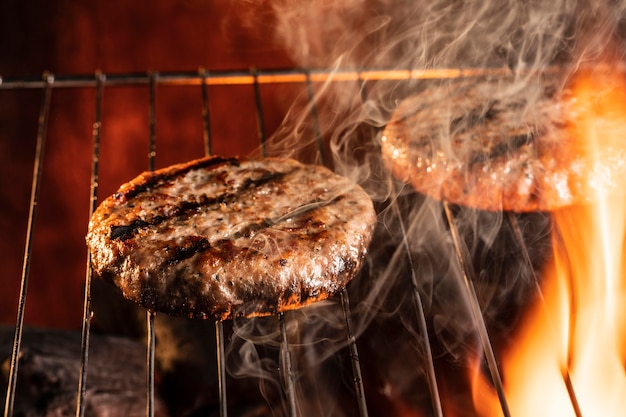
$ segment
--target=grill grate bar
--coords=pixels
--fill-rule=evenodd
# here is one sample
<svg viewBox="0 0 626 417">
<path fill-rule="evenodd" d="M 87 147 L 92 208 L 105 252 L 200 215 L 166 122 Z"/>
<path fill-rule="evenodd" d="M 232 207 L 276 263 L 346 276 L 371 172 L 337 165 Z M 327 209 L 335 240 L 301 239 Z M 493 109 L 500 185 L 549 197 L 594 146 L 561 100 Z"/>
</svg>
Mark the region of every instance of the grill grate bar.
<svg viewBox="0 0 626 417">
<path fill-rule="evenodd" d="M 316 105 L 315 100 L 314 92 L 312 84 L 310 71 L 307 70 L 305 74 L 306 78 L 306 85 L 309 103 L 310 105 L 310 112 L 313 122 L 314 131 L 319 154 L 320 156 L 320 161 L 322 165 L 326 165 L 325 155 L 324 153 L 323 142 L 317 109 Z"/>
<path fill-rule="evenodd" d="M 84 296 L 83 317 L 81 337 L 81 359 L 77 398 L 76 417 L 83 417 L 85 412 L 85 400 L 87 373 L 89 342 L 91 315 L 91 280 L 92 276 L 91 261 L 89 253 L 87 259 L 85 283 Z M 90 219 L 96 208 L 99 172 L 99 161 L 102 119 L 103 89 L 104 74 L 97 73 L 96 95 L 95 102 L 95 121 L 93 127 L 93 146 L 92 159 L 91 182 L 89 216 Z"/>
<path fill-rule="evenodd" d="M 216 347 L 218 380 L 219 408 L 220 417 L 227 417 L 228 412 L 227 401 L 226 378 L 225 349 L 225 340 L 222 320 L 215 320 Z M 208 72 L 201 68 L 199 72 L 202 78 L 201 88 L 202 94 L 203 137 L 204 138 L 205 154 L 208 156 L 213 154 L 209 104 L 209 94 L 207 80 Z"/>
<path fill-rule="evenodd" d="M 348 339 L 348 344 L 352 366 L 353 376 L 360 417 L 367 417 L 368 413 L 363 382 L 358 351 L 357 349 L 356 338 L 354 334 L 350 310 L 350 305 L 348 293 L 346 288 L 344 288 L 341 293 L 341 300 L 346 324 L 346 328 Z"/>
<path fill-rule="evenodd" d="M 146 413 L 147 417 L 154 417 L 154 397 L 155 375 L 155 353 L 156 347 L 155 324 L 156 313 L 153 311 L 147 311 L 146 315 L 147 317 L 147 339 L 148 343 L 147 354 L 147 374 Z"/>
<path fill-rule="evenodd" d="M 148 417 L 154 416 L 155 360 L 156 341 L 155 330 L 155 322 L 156 312 L 148 310 L 146 313 L 147 319 L 147 334 L 148 338 L 147 357 L 147 405 L 146 412 Z M 156 90 L 158 75 L 155 71 L 149 74 L 149 147 L 148 158 L 150 171 L 154 171 L 155 167 L 156 147 Z"/>
<path fill-rule="evenodd" d="M 43 79 L 43 92 L 38 123 L 38 127 L 31 193 L 22 273 L 15 330 L 15 335 L 11 355 L 9 377 L 4 412 L 5 417 L 12 416 L 13 412 L 19 362 L 19 356 L 22 338 L 25 305 L 32 252 L 32 244 L 39 193 L 47 128 L 51 97 L 51 86 L 54 81 L 54 75 L 44 72 Z"/>
<path fill-rule="evenodd" d="M 435 371 L 434 362 L 428 330 L 425 311 L 419 289 L 418 278 L 409 246 L 406 229 L 403 221 L 398 222 L 401 231 L 402 239 L 402 245 L 406 253 L 410 270 L 411 282 L 413 289 L 414 304 L 416 312 L 417 323 L 422 339 L 421 341 L 424 349 L 425 357 L 425 364 L 427 376 L 427 380 L 430 396 L 432 409 L 434 413 L 435 417 L 443 417 L 443 413 L 440 393 L 438 387 L 437 379 Z M 402 219 L 398 206 L 393 203 L 392 207 L 398 219 Z M 393 198 L 395 199 L 397 195 L 395 188 Z"/>
<path fill-rule="evenodd" d="M 448 203 L 443 201 L 443 206 L 450 229 L 457 257 L 463 272 L 463 279 L 469 304 L 474 321 L 478 327 L 478 334 L 493 384 L 494 384 L 503 413 L 504 417 L 510 417 L 510 413 L 504 390 L 500 373 L 495 355 L 490 340 L 483 317 L 481 313 L 481 308 L 473 284 L 473 271 L 469 266 L 471 262 L 469 256 L 467 248 L 461 242 L 458 231 L 455 224 L 454 218 Z"/>
<path fill-rule="evenodd" d="M 281 346 L 280 350 L 281 354 L 281 364 L 285 387 L 285 393 L 287 398 L 288 416 L 293 417 L 298 416 L 297 411 L 295 395 L 295 375 L 293 369 L 292 358 L 289 346 L 284 313 L 280 312 L 278 315 L 281 337 Z"/>
<path fill-rule="evenodd" d="M 531 260 L 520 228 L 514 213 L 509 213 L 508 220 L 511 226 L 525 262 L 529 265 L 535 287 L 536 294 L 539 298 L 543 308 L 547 312 L 548 308 Z M 574 412 L 576 417 L 582 417 L 582 413 L 578 401 L 576 393 L 573 386 L 569 372 L 572 352 L 571 340 L 573 340 L 572 332 L 574 319 L 569 320 L 570 325 L 569 329 L 567 358 L 561 369 L 562 377 Z M 549 314 L 547 314 L 552 333 L 556 334 L 556 330 L 550 318 Z M 569 305 L 574 307 L 574 301 L 572 300 Z M 560 237 L 557 229 L 557 241 Z M 573 287 L 569 292 L 573 295 Z M 571 313 L 569 317 L 575 317 Z"/>
<path fill-rule="evenodd" d="M 582 417 L 582 413 L 578 401 L 568 369 L 564 369 L 562 372 L 562 375 L 573 410 L 576 417 Z"/>
<path fill-rule="evenodd" d="M 291 83 L 306 83 L 308 77 L 311 82 L 348 81 L 380 81 L 384 80 L 395 81 L 400 81 L 422 79 L 449 79 L 504 74 L 510 73 L 508 66 L 494 68 L 449 68 L 415 69 L 335 69 L 331 71 L 327 69 L 280 69 L 241 71 L 228 70 L 206 72 L 205 76 L 198 72 L 167 72 L 159 73 L 158 84 L 169 85 L 202 85 L 203 81 L 209 85 L 250 85 L 255 83 L 262 84 Z M 115 85 L 138 86 L 150 84 L 150 73 L 120 73 L 107 75 L 104 81 L 108 85 Z M 59 75 L 55 76 L 54 88 L 82 87 L 93 87 L 98 83 L 92 73 L 81 75 Z M 39 78 L 22 78 L 4 77 L 0 76 L 0 89 L 27 88 L 43 88 L 46 83 Z M 542 71 L 558 70 L 558 68 L 547 68 Z"/>
<path fill-rule="evenodd" d="M 227 417 L 227 401 L 226 378 L 225 349 L 225 345 L 223 323 L 220 319 L 215 322 L 216 332 L 216 344 L 218 380 L 219 402 L 220 417 Z"/>
<path fill-rule="evenodd" d="M 267 156 L 266 139 L 264 120 L 262 107 L 262 103 L 260 91 L 258 74 L 257 70 L 254 68 L 250 70 L 253 77 L 253 82 L 255 102 L 257 129 L 258 137 L 261 148 L 261 152 L 263 156 Z"/>
<path fill-rule="evenodd" d="M 202 98 L 202 105 L 203 127 L 203 136 L 205 148 L 205 155 L 209 155 L 213 154 L 212 140 L 210 118 L 209 98 L 209 94 L 207 80 L 208 75 L 206 69 L 200 69 Z"/>
</svg>

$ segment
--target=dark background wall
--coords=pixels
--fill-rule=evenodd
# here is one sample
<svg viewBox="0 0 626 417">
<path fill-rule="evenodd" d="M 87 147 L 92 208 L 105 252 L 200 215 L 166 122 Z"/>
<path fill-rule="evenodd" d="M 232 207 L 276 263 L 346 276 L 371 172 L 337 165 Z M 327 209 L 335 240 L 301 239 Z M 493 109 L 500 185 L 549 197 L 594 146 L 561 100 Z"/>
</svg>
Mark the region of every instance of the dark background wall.
<svg viewBox="0 0 626 417">
<path fill-rule="evenodd" d="M 275 42 L 272 13 L 261 3 L 191 0 L 81 2 L 69 0 L 50 2 L 37 0 L 32 2 L 4 1 L 0 15 L 0 75 L 6 80 L 18 78 L 39 78 L 45 70 L 57 75 L 107 73 L 195 71 L 201 67 L 210 70 L 289 68 L 294 64 Z M 74 328 L 80 326 L 86 259 L 84 239 L 88 221 L 92 139 L 92 129 L 95 116 L 95 94 L 93 89 L 53 89 L 33 243 L 25 322 L 36 325 Z M 23 261 L 41 90 L 0 90 L 0 318 L 0 323 L 14 324 Z M 100 199 L 112 194 L 118 186 L 148 168 L 147 150 L 148 128 L 148 89 L 130 88 L 106 88 L 103 104 Z M 200 87 L 163 88 L 157 92 L 157 168 L 204 155 Z M 215 152 L 223 154 L 244 154 L 255 152 L 258 146 L 252 86 L 210 88 L 210 101 Z M 298 91 L 288 86 L 263 89 L 266 128 L 270 133 L 278 125 Z"/>
</svg>

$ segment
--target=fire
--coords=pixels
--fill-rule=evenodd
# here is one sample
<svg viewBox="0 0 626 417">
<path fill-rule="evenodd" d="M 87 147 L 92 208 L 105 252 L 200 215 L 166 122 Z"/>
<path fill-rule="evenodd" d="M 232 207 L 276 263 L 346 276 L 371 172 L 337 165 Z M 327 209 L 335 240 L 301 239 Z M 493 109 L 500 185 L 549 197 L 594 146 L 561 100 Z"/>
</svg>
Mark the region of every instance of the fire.
<svg viewBox="0 0 626 417">
<path fill-rule="evenodd" d="M 573 84 L 574 118 L 572 129 L 576 136 L 575 151 L 584 153 L 584 188 L 590 197 L 589 205 L 561 209 L 554 213 L 554 257 L 543 278 L 541 293 L 516 337 L 513 348 L 506 352 L 502 361 L 504 387 L 511 416 L 621 416 L 626 408 L 626 272 L 622 259 L 626 259 L 626 176 L 616 174 L 609 167 L 615 164 L 621 168 L 626 161 L 619 162 L 626 152 L 626 82 L 623 78 L 587 73 L 576 78 Z M 481 416 L 502 416 L 502 408 L 495 395 L 482 376 L 476 378 L 474 400 L 477 412 Z"/>
</svg>

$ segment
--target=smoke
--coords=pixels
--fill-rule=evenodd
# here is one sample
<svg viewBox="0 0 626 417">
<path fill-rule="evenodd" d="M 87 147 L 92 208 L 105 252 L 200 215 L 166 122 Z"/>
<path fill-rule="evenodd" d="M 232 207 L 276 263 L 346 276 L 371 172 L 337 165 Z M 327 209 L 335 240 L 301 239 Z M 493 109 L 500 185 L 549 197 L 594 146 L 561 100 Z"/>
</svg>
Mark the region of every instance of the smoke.
<svg viewBox="0 0 626 417">
<path fill-rule="evenodd" d="M 419 194 L 392 177 L 381 158 L 378 137 L 396 107 L 405 98 L 435 82 L 447 82 L 445 71 L 439 80 L 405 79 L 400 80 L 372 78 L 372 70 L 505 69 L 515 82 L 524 83 L 529 72 L 555 66 L 571 68 L 601 61 L 620 62 L 624 54 L 626 2 L 612 1 L 587 2 L 577 1 L 390 0 L 304 1 L 281 0 L 268 2 L 249 2 L 265 10 L 264 19 L 271 15 L 274 38 L 300 67 L 310 70 L 324 68 L 329 79 L 315 83 L 296 101 L 279 128 L 268 141 L 268 153 L 294 157 L 325 164 L 363 186 L 377 204 L 379 223 L 364 270 L 349 287 L 355 331 L 365 359 L 361 358 L 378 400 L 416 404 L 424 399 L 415 390 L 425 386 L 425 354 L 416 311 L 416 290 L 420 295 L 435 359 L 458 364 L 480 353 L 476 327 L 470 312 L 462 269 L 441 204 Z M 545 213 L 515 215 L 454 206 L 455 222 L 471 260 L 470 268 L 486 324 L 495 344 L 502 343 L 515 325 L 521 309 L 532 299 L 537 277 L 549 253 L 550 216 Z M 290 315 L 289 332 L 298 361 L 299 406 L 308 410 L 304 415 L 334 415 L 342 400 L 325 384 L 330 361 L 348 346 L 342 312 L 332 300 Z M 269 339 L 250 341 L 246 348 L 256 349 L 279 336 L 275 331 Z M 336 376 L 345 378 L 344 365 L 332 364 Z M 360 77 L 347 79 L 340 76 L 356 72 Z M 255 13 L 249 13 L 250 25 L 254 26 Z M 250 338 L 248 331 L 240 331 L 242 338 Z M 511 89 L 524 89 L 522 84 Z"/>
</svg>

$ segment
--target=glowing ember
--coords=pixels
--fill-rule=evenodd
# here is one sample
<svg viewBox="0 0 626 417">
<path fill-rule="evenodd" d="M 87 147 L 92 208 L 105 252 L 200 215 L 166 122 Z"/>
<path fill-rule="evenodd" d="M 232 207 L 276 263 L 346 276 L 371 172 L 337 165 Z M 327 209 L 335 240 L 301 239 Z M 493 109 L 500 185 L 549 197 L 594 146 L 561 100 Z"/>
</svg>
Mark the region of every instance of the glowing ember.
<svg viewBox="0 0 626 417">
<path fill-rule="evenodd" d="M 587 73 L 576 79 L 573 90 L 575 103 L 573 130 L 576 136 L 575 151 L 585 153 L 586 167 L 580 167 L 586 178 L 584 186 L 593 202 L 587 206 L 567 208 L 554 213 L 554 259 L 543 279 L 542 295 L 526 318 L 512 349 L 506 353 L 502 363 L 505 388 L 512 416 L 620 416 L 626 409 L 626 374 L 624 365 L 626 357 L 626 273 L 623 266 L 626 217 L 626 177 L 606 168 L 623 158 L 626 148 L 626 82 L 623 78 Z M 476 379 L 474 400 L 478 414 L 486 416 L 502 415 L 501 407 L 493 391 L 481 376 Z"/>
</svg>

